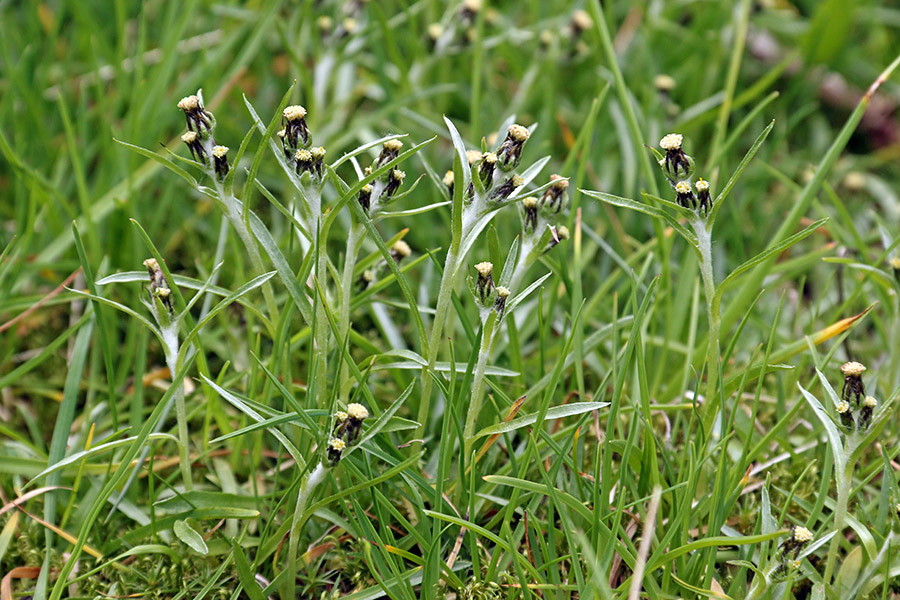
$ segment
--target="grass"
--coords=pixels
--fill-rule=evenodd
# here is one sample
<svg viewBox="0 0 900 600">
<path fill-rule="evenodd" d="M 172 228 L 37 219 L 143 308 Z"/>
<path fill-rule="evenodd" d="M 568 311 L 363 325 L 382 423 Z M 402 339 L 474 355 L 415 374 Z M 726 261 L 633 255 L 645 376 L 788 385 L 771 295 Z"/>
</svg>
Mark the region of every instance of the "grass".
<svg viewBox="0 0 900 600">
<path fill-rule="evenodd" d="M 0 3 L 0 354 L 0 600 L 11 598 L 421 598 L 899 598 L 900 565 L 897 408 L 900 385 L 900 207 L 895 123 L 898 9 L 879 2 L 509 2 L 473 3 L 258 1 Z M 198 89 L 215 122 L 191 153 L 183 142 L 185 115 L 175 104 Z M 303 104 L 311 142 L 281 140 L 283 110 Z M 691 170 L 666 169 L 659 139 L 681 133 Z M 214 139 L 227 147 L 228 173 L 212 159 Z M 710 182 L 709 204 L 698 208 L 698 177 Z M 839 368 L 850 360 L 868 367 L 859 380 Z"/>
</svg>

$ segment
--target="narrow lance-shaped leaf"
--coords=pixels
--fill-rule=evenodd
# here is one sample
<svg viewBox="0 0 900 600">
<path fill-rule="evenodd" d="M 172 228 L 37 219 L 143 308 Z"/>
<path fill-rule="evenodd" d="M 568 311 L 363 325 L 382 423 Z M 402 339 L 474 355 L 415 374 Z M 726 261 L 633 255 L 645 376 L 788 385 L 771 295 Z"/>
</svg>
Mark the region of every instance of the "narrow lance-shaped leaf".
<svg viewBox="0 0 900 600">
<path fill-rule="evenodd" d="M 834 466 L 836 474 L 842 472 L 845 464 L 846 458 L 840 434 L 835 423 L 832 419 L 830 415 L 816 398 L 806 390 L 798 383 L 798 388 L 804 397 L 813 409 L 819 419 L 824 425 L 834 459 Z"/>
</svg>

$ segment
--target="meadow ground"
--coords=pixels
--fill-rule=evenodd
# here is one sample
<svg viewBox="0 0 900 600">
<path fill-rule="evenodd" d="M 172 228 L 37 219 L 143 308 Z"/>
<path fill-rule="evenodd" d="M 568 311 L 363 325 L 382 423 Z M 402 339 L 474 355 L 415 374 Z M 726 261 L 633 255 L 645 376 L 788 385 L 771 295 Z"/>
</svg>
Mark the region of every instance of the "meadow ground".
<svg viewBox="0 0 900 600">
<path fill-rule="evenodd" d="M 900 439 L 895 401 L 900 386 L 900 127 L 897 120 L 900 8 L 872 0 L 611 1 L 202 1 L 0 1 L 0 598 L 421 598 L 900 598 Z"/>
</svg>

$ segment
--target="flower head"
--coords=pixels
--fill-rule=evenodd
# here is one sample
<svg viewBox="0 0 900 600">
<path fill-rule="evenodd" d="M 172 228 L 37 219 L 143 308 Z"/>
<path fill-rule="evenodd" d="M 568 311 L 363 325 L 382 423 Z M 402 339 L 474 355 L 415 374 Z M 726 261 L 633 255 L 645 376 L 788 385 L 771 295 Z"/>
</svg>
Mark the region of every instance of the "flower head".
<svg viewBox="0 0 900 600">
<path fill-rule="evenodd" d="M 695 183 L 695 188 L 697 192 L 697 196 L 699 203 L 699 209 L 701 213 L 705 215 L 711 207 L 711 198 L 709 188 L 710 188 L 709 183 L 701 178 Z"/>
<path fill-rule="evenodd" d="M 466 153 L 466 158 L 469 165 L 472 165 L 481 160 L 483 155 L 481 151 L 475 150 L 467 150 Z"/>
<path fill-rule="evenodd" d="M 476 298 L 484 306 L 489 306 L 488 301 L 494 289 L 494 284 L 492 276 L 493 268 L 493 263 L 485 261 L 475 265 L 475 269 L 478 275 L 477 279 L 472 287 L 472 291 Z"/>
<path fill-rule="evenodd" d="M 347 408 L 347 413 L 351 421 L 362 421 L 369 417 L 369 413 L 365 406 L 359 403 L 350 403 Z"/>
<path fill-rule="evenodd" d="M 391 254 L 396 262 L 400 262 L 404 258 L 408 257 L 412 253 L 410 246 L 406 242 L 402 240 L 398 240 L 391 248 Z"/>
<path fill-rule="evenodd" d="M 682 149 L 683 135 L 671 133 L 665 136 L 661 139 L 659 144 L 663 149 L 669 151 Z"/>
<path fill-rule="evenodd" d="M 191 95 L 181 99 L 176 106 L 184 112 L 189 112 L 197 110 L 201 107 L 201 105 L 199 97 L 195 95 Z"/>
<path fill-rule="evenodd" d="M 391 169 L 389 176 L 388 182 L 385 188 L 385 195 L 388 199 L 393 196 L 402 184 L 406 176 L 404 171 L 397 169 Z"/>
<path fill-rule="evenodd" d="M 524 185 L 524 179 L 517 174 L 514 174 L 508 178 L 494 190 L 490 197 L 492 200 L 501 201 L 506 199 L 518 188 Z"/>
<path fill-rule="evenodd" d="M 793 527 L 792 537 L 793 541 L 799 543 L 804 544 L 813 540 L 813 535 L 808 528 L 800 526 L 802 527 Z"/>
<path fill-rule="evenodd" d="M 522 200 L 522 205 L 524 212 L 524 230 L 527 232 L 535 231 L 537 227 L 538 213 L 538 199 L 530 195 Z"/>
<path fill-rule="evenodd" d="M 843 364 L 840 369 L 844 377 L 844 382 L 841 395 L 842 399 L 849 402 L 852 398 L 857 406 L 866 396 L 863 383 L 861 377 L 862 373 L 866 371 L 866 367 L 858 362 L 852 361 Z"/>
<path fill-rule="evenodd" d="M 853 361 L 845 363 L 841 366 L 841 372 L 846 376 L 852 376 L 857 377 L 866 371 L 866 367 L 858 362 Z"/>
<path fill-rule="evenodd" d="M 506 307 L 506 301 L 510 294 L 510 290 L 508 288 L 501 286 L 496 287 L 497 297 L 494 303 L 494 309 L 498 316 L 498 318 L 502 318 Z"/>
<path fill-rule="evenodd" d="M 373 185 L 367 184 L 361 188 L 358 196 L 358 200 L 364 211 L 368 212 L 370 205 L 371 197 L 373 190 Z"/>
<path fill-rule="evenodd" d="M 326 452 L 326 456 L 328 461 L 332 467 L 336 466 L 340 460 L 342 453 L 346 447 L 346 443 L 340 438 L 333 438 L 329 440 Z"/>
<path fill-rule="evenodd" d="M 550 177 L 551 184 L 544 192 L 541 198 L 540 204 L 545 214 L 549 216 L 557 214 L 566 206 L 566 191 L 569 184 L 568 180 L 553 173 Z"/>
<path fill-rule="evenodd" d="M 201 128 L 209 132 L 212 126 L 212 114 L 205 110 L 198 95 L 191 95 L 181 99 L 176 106 L 184 112 L 188 129 L 202 134 Z"/>
<path fill-rule="evenodd" d="M 205 157 L 205 150 L 199 135 L 196 131 L 188 131 L 181 136 L 181 140 L 185 143 L 191 152 L 191 156 L 197 160 L 203 160 Z"/>
<path fill-rule="evenodd" d="M 593 21 L 589 14 L 585 10 L 577 10 L 573 13 L 571 23 L 571 28 L 574 36 L 578 36 L 582 32 L 589 29 L 593 26 Z"/>
<path fill-rule="evenodd" d="M 212 149 L 212 154 L 214 161 L 214 169 L 217 176 L 222 179 L 226 176 L 229 170 L 229 166 L 227 160 L 227 155 L 229 148 L 225 146 L 217 145 Z"/>
<path fill-rule="evenodd" d="M 505 171 L 512 170 L 518 165 L 523 147 L 525 143 L 530 137 L 530 131 L 524 126 L 517 124 L 511 124 L 508 129 L 507 136 L 498 148 L 496 153 L 499 160 L 500 168 Z"/>
<path fill-rule="evenodd" d="M 697 208 L 697 204 L 696 199 L 690 185 L 687 181 L 679 181 L 674 187 L 676 194 L 677 203 L 684 208 L 695 209 Z"/>
<path fill-rule="evenodd" d="M 675 79 L 670 76 L 666 74 L 658 74 L 654 79 L 654 85 L 656 89 L 663 93 L 667 93 L 671 91 L 675 87 L 676 83 Z"/>
<path fill-rule="evenodd" d="M 149 288 L 151 299 L 158 298 L 163 304 L 170 314 L 173 312 L 174 308 L 171 302 L 170 295 L 170 287 L 158 262 L 155 258 L 148 258 L 142 264 L 147 268 L 150 275 L 150 284 Z"/>
<path fill-rule="evenodd" d="M 846 401 L 842 401 L 838 403 L 837 410 L 842 425 L 849 428 L 853 426 L 853 416 L 851 410 L 850 404 Z"/>
<path fill-rule="evenodd" d="M 307 110 L 302 105 L 292 105 L 286 107 L 283 111 L 283 117 L 286 122 L 291 123 L 304 119 L 307 114 Z"/>
<path fill-rule="evenodd" d="M 669 180 L 674 183 L 690 178 L 693 168 L 693 159 L 684 153 L 682 148 L 683 138 L 682 134 L 669 133 L 660 140 L 659 144 L 665 151 L 665 156 L 659 163 Z"/>
<path fill-rule="evenodd" d="M 305 147 L 311 143 L 310 133 L 305 120 L 308 111 L 301 105 L 292 105 L 287 107 L 283 111 L 283 122 L 285 133 L 284 139 L 287 145 L 291 148 L 296 148 L 302 145 Z"/>
</svg>

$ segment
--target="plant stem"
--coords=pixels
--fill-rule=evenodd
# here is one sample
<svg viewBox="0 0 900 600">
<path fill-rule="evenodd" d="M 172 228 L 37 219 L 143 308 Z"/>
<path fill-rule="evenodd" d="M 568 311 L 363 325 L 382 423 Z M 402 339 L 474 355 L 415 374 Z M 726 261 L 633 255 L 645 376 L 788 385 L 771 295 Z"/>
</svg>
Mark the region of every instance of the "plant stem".
<svg viewBox="0 0 900 600">
<path fill-rule="evenodd" d="M 720 358 L 720 327 L 721 323 L 720 304 L 715 295 L 716 288 L 715 284 L 711 248 L 711 234 L 704 221 L 698 217 L 691 220 L 691 224 L 697 236 L 700 255 L 700 269 L 707 306 L 708 324 L 708 338 L 706 367 L 707 371 L 707 383 L 703 424 L 706 432 L 710 431 L 718 411 L 718 398 L 717 393 L 718 373 Z"/>
<path fill-rule="evenodd" d="M 324 480 L 327 469 L 323 463 L 319 462 L 313 471 L 301 483 L 297 501 L 292 519 L 292 525 L 289 536 L 289 543 L 287 551 L 287 564 L 285 568 L 288 573 L 282 588 L 282 599 L 295 599 L 296 575 L 297 570 L 296 563 L 297 549 L 303 522 L 302 518 L 310 498 L 316 487 Z"/>
<path fill-rule="evenodd" d="M 483 400 L 485 384 L 485 375 L 486 365 L 492 350 L 495 329 L 498 321 L 496 312 L 492 309 L 486 309 L 491 312 L 484 322 L 482 329 L 482 336 L 475 371 L 473 377 L 472 392 L 464 429 L 464 456 L 467 458 L 471 456 L 471 448 L 474 441 L 475 428 Z"/>
<path fill-rule="evenodd" d="M 350 307 L 352 294 L 353 276 L 357 260 L 357 255 L 365 230 L 363 225 L 354 222 L 350 229 L 346 246 L 344 263 L 341 281 L 341 302 L 339 310 L 338 326 L 339 338 L 338 343 L 343 344 L 350 330 Z M 354 378 L 350 376 L 348 366 L 342 363 L 339 379 L 340 383 L 340 397 L 347 397 Z"/>
<path fill-rule="evenodd" d="M 242 204 L 234 195 L 226 190 L 215 174 L 211 172 L 210 176 L 215 183 L 216 191 L 226 217 L 234 228 L 245 247 L 255 276 L 263 274 L 265 270 L 256 240 L 249 230 L 246 223 L 242 218 Z M 273 323 L 277 322 L 278 311 L 270 281 L 266 281 L 262 286 L 262 289 L 270 319 Z"/>
<path fill-rule="evenodd" d="M 179 444 L 179 466 L 186 491 L 193 490 L 192 474 L 189 459 L 189 439 L 185 401 L 184 385 L 182 381 L 178 386 L 174 396 Z M 178 372 L 178 361 L 179 345 L 177 329 L 177 323 L 174 322 L 162 329 L 163 337 L 166 342 L 165 355 L 166 363 L 172 377 Z"/>
<path fill-rule="evenodd" d="M 855 432 L 849 435 L 847 439 L 845 464 L 842 471 L 838 474 L 839 465 L 835 465 L 835 472 L 838 476 L 837 485 L 838 496 L 836 506 L 833 514 L 834 518 L 834 529 L 836 533 L 832 539 L 830 544 L 823 576 L 823 580 L 826 586 L 826 592 L 831 586 L 831 578 L 836 562 L 841 533 L 844 528 L 852 483 L 852 475 L 854 470 L 855 462 L 853 455 L 858 444 L 857 435 Z"/>
<path fill-rule="evenodd" d="M 329 325 L 324 299 L 317 296 L 315 322 L 315 338 L 314 347 L 315 351 L 317 403 L 319 408 L 325 408 L 327 400 L 327 389 L 326 385 L 327 367 L 328 339 Z M 316 254 L 316 264 L 315 275 L 319 285 L 324 292 L 327 286 L 326 280 L 327 258 L 325 251 L 325 243 L 320 234 L 321 218 L 317 225 L 314 236 L 314 250 Z"/>
<path fill-rule="evenodd" d="M 438 294 L 438 299 L 428 344 L 428 364 L 421 373 L 422 394 L 417 419 L 420 425 L 417 431 L 417 437 L 423 436 L 430 412 L 432 381 L 430 373 L 434 371 L 441 339 L 443 326 L 446 321 L 451 304 L 452 292 L 457 273 L 459 269 L 458 244 L 451 246 L 446 257 L 444 269 Z"/>
</svg>

